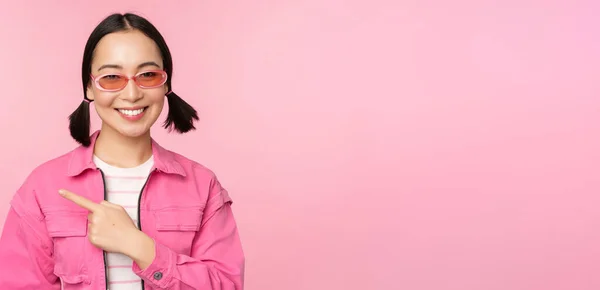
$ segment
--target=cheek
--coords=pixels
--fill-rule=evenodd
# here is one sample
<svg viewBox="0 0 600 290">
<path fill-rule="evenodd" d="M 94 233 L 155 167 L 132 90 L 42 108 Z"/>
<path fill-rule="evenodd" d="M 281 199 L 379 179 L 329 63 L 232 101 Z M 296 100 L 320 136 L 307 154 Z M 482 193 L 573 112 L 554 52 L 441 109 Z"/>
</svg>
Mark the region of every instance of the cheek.
<svg viewBox="0 0 600 290">
<path fill-rule="evenodd" d="M 98 96 L 98 94 L 93 103 L 94 104 L 94 108 L 97 114 L 103 122 L 110 122 L 110 121 L 113 117 L 114 110 L 112 107 L 113 102 L 114 98 L 109 96 Z"/>
<path fill-rule="evenodd" d="M 149 100 L 152 106 L 157 107 L 155 108 L 161 109 L 164 105 L 165 100 L 165 96 L 163 95 L 158 94 L 156 95 L 149 96 Z"/>
<path fill-rule="evenodd" d="M 116 97 L 110 94 L 104 93 L 97 93 L 96 91 L 95 95 L 95 99 L 94 101 L 97 108 L 98 109 L 110 109 Z"/>
</svg>

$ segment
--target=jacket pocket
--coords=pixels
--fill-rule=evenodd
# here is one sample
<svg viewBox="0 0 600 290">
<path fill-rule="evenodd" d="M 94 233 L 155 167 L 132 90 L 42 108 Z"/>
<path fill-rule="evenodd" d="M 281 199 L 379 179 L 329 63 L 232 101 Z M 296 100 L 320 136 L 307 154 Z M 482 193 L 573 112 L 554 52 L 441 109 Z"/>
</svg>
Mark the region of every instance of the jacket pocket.
<svg viewBox="0 0 600 290">
<path fill-rule="evenodd" d="M 168 246 L 179 253 L 189 255 L 191 250 L 192 244 L 195 237 L 200 228 L 203 212 L 201 208 L 170 208 L 154 211 L 155 220 L 155 225 L 157 233 L 157 239 L 162 243 Z"/>
<path fill-rule="evenodd" d="M 78 275 L 74 276 L 64 275 L 59 275 L 61 287 L 60 289 L 63 290 L 77 290 L 92 289 L 90 281 L 87 275 Z"/>
<path fill-rule="evenodd" d="M 65 284 L 64 289 L 80 289 L 78 288 L 70 288 L 66 285 L 79 284 L 88 282 L 88 278 L 86 264 L 87 259 L 89 258 L 88 247 L 89 242 L 87 236 L 87 213 L 61 212 L 46 213 L 46 224 L 49 235 L 53 239 L 54 273 L 61 278 L 61 284 Z"/>
<path fill-rule="evenodd" d="M 190 209 L 186 208 L 171 208 L 169 209 L 160 210 L 155 212 L 156 222 L 156 226 L 158 231 L 198 231 L 200 227 L 202 216 L 202 210 L 194 208 Z"/>
</svg>

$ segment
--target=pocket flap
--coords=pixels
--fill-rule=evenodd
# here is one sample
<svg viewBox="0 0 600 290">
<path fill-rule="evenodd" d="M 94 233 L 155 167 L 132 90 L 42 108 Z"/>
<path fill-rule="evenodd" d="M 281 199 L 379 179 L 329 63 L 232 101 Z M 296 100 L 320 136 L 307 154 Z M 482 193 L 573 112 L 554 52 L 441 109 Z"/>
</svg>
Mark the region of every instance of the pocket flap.
<svg viewBox="0 0 600 290">
<path fill-rule="evenodd" d="M 55 273 L 59 278 L 61 282 L 61 289 L 66 285 L 74 285 L 83 283 L 88 284 L 90 284 L 90 281 L 89 276 L 85 275 L 59 275 Z"/>
<path fill-rule="evenodd" d="M 48 232 L 51 237 L 82 237 L 87 235 L 87 213 L 75 213 L 71 212 L 63 213 L 56 212 L 54 213 L 46 215 L 46 224 Z"/>
<path fill-rule="evenodd" d="M 173 208 L 171 209 L 165 209 L 155 212 L 156 222 L 156 229 L 159 231 L 198 231 L 200 228 L 203 211 L 198 208 Z"/>
</svg>

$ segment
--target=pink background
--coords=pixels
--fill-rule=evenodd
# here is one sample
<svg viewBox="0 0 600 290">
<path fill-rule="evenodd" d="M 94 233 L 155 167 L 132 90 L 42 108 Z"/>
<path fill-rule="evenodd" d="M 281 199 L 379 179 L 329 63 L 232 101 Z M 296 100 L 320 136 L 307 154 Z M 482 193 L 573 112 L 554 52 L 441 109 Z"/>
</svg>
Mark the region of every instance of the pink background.
<svg viewBox="0 0 600 290">
<path fill-rule="evenodd" d="M 247 257 L 247 290 L 317 290 L 321 289 L 592 290 L 600 289 L 600 89 L 598 79 L 600 68 L 600 5 L 591 1 L 512 0 L 508 1 L 260 1 L 3 1 L 0 7 L 0 78 L 3 95 L 0 99 L 0 222 L 4 219 L 12 193 L 35 166 L 76 146 L 67 133 L 67 115 L 81 102 L 80 61 L 86 38 L 98 21 L 111 12 L 136 11 L 150 18 L 164 34 L 173 52 L 175 65 L 174 90 L 200 110 L 202 121 L 197 132 L 184 136 L 168 135 L 157 126 L 153 135 L 163 145 L 199 161 L 215 171 L 232 194 Z"/>
</svg>

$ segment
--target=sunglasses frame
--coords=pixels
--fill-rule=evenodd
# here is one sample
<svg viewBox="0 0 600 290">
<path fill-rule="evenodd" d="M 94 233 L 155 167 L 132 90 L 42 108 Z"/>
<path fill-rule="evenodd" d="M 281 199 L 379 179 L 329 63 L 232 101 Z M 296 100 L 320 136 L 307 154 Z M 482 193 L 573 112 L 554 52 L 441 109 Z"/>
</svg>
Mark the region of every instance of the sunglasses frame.
<svg viewBox="0 0 600 290">
<path fill-rule="evenodd" d="M 115 92 L 123 90 L 132 79 L 136 85 L 142 89 L 146 89 L 157 88 L 165 84 L 168 78 L 168 74 L 163 70 L 148 70 L 146 71 L 142 71 L 131 77 L 121 73 L 108 73 L 97 76 L 90 74 L 92 80 L 97 89 L 106 92 Z M 126 80 L 125 84 L 121 87 L 116 89 L 107 89 L 102 87 L 99 82 L 102 78 L 111 75 L 116 75 L 122 77 Z M 162 76 L 162 80 L 158 85 L 154 86 L 145 86 L 141 85 L 137 82 L 137 78 L 141 75 L 147 73 L 152 73 L 157 73 Z"/>
</svg>

